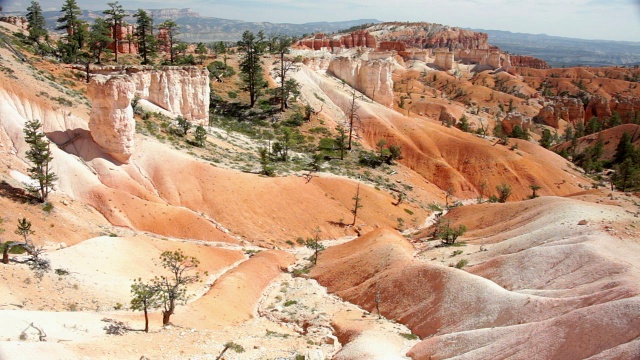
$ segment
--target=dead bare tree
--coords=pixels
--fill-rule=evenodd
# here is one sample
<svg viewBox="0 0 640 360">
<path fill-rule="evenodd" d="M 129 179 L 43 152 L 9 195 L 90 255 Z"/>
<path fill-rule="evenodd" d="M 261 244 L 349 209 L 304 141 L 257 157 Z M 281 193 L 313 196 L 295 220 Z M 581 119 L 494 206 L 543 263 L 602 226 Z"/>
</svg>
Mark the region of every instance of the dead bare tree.
<svg viewBox="0 0 640 360">
<path fill-rule="evenodd" d="M 348 144 L 347 149 L 350 150 L 352 149 L 352 141 L 355 125 L 355 123 L 360 121 L 360 118 L 356 111 L 361 107 L 356 102 L 357 97 L 356 96 L 356 92 L 353 88 L 352 97 L 347 114 L 349 120 L 349 131 Z"/>
</svg>

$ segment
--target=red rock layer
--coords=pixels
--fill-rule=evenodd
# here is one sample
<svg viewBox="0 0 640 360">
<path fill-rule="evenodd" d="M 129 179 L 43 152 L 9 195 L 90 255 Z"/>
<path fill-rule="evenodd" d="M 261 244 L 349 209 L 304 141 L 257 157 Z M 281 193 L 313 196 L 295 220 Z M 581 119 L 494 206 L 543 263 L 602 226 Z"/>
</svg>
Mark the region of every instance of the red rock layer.
<svg viewBox="0 0 640 360">
<path fill-rule="evenodd" d="M 133 41 L 136 39 L 135 32 L 136 28 L 135 25 L 131 25 L 126 23 L 122 25 L 118 25 L 115 27 L 116 33 L 116 37 L 118 40 L 118 52 L 121 53 L 138 54 L 139 51 L 137 42 Z M 109 49 L 114 52 L 116 46 L 115 41 L 109 45 Z M 111 36 L 113 39 L 113 32 L 114 28 L 112 26 L 111 31 Z"/>
<path fill-rule="evenodd" d="M 533 57 L 529 56 L 515 55 L 510 55 L 510 61 L 512 66 L 526 67 L 538 69 L 550 69 L 550 66 L 543 60 Z"/>
</svg>

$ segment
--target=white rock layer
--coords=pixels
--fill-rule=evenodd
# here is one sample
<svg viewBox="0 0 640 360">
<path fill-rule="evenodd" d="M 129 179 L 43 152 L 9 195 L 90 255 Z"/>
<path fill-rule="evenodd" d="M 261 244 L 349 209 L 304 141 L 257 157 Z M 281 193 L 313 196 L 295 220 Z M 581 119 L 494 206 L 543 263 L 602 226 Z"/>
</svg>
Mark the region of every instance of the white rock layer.
<svg viewBox="0 0 640 360">
<path fill-rule="evenodd" d="M 208 124 L 210 99 L 210 84 L 209 73 L 206 68 L 190 67 L 165 67 L 159 70 L 147 70 L 136 72 L 131 72 L 130 75 L 134 82 L 137 95 L 142 99 L 146 100 L 168 111 L 175 116 L 181 116 L 194 123 L 202 125 Z"/>
<path fill-rule="evenodd" d="M 92 110 L 90 114 L 89 130 L 94 141 L 108 154 L 118 161 L 127 163 L 134 150 L 135 121 L 133 117 L 133 110 L 130 103 L 135 93 L 135 83 L 126 75 L 106 76 L 98 75 L 93 77 L 88 86 L 88 96 L 92 103 Z"/>
<path fill-rule="evenodd" d="M 392 108 L 394 103 L 393 82 L 392 77 L 393 65 L 391 61 L 385 60 L 354 60 L 344 57 L 337 57 L 332 60 L 327 71 L 375 101 L 385 106 Z"/>
</svg>

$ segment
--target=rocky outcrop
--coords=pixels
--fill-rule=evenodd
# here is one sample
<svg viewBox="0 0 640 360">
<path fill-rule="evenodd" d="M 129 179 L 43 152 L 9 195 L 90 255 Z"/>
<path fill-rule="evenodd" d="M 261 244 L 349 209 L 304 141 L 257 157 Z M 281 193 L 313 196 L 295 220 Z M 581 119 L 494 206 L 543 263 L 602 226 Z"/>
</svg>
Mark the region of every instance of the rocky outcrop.
<svg viewBox="0 0 640 360">
<path fill-rule="evenodd" d="M 488 35 L 484 33 L 436 24 L 423 22 L 421 23 L 386 23 L 375 25 L 367 29 L 377 35 L 379 41 L 396 41 L 404 43 L 407 48 L 417 48 L 421 49 L 430 48 L 447 48 L 451 50 L 458 49 L 490 49 L 488 42 Z"/>
<path fill-rule="evenodd" d="M 134 150 L 135 121 L 133 117 L 133 110 L 130 103 L 135 93 L 135 83 L 127 76 L 121 75 L 111 76 L 95 75 L 88 86 L 87 94 L 92 104 L 89 125 L 92 138 L 104 151 L 118 161 L 127 163 Z"/>
<path fill-rule="evenodd" d="M 340 37 L 330 38 L 321 32 L 313 36 L 315 37 L 301 40 L 295 45 L 298 47 L 306 47 L 315 50 L 325 49 L 330 48 L 333 52 L 338 48 L 343 48 L 347 49 L 359 47 L 377 49 L 377 40 L 373 35 L 366 31 L 362 30 L 359 30 Z"/>
<path fill-rule="evenodd" d="M 495 69 L 497 69 L 509 64 L 509 55 L 503 53 L 497 49 L 456 49 L 454 52 L 455 59 L 465 64 L 472 64 L 487 65 Z"/>
<path fill-rule="evenodd" d="M 138 54 L 139 50 L 135 35 L 136 27 L 135 25 L 128 24 L 124 24 L 115 26 L 116 34 L 118 41 L 118 52 L 121 53 Z M 115 51 L 115 41 L 109 44 L 109 48 L 111 51 Z M 113 38 L 114 27 L 111 27 L 111 38 Z"/>
<path fill-rule="evenodd" d="M 634 97 L 632 96 L 620 95 L 613 98 L 611 102 L 611 110 L 616 112 L 620 115 L 623 122 L 626 123 L 638 123 L 640 120 L 640 98 Z"/>
<path fill-rule="evenodd" d="M 126 69 L 128 73 L 134 81 L 136 93 L 139 97 L 159 106 L 177 116 L 181 116 L 194 123 L 203 125 L 208 124 L 210 99 L 210 84 L 209 73 L 206 68 L 192 67 L 164 67 L 158 70 L 154 69 L 146 69 L 138 71 L 134 69 Z"/>
<path fill-rule="evenodd" d="M 447 71 L 453 69 L 454 57 L 454 53 L 446 51 L 437 51 L 435 54 L 435 65 L 442 70 Z"/>
<path fill-rule="evenodd" d="M 353 60 L 343 57 L 338 57 L 332 60 L 327 71 L 375 101 L 387 107 L 393 107 L 394 99 L 392 74 L 393 68 L 391 62 L 386 60 L 371 60 L 367 61 L 361 60 Z"/>
<path fill-rule="evenodd" d="M 26 30 L 28 25 L 28 22 L 26 18 L 21 16 L 3 16 L 1 17 L 0 18 L 0 22 L 3 22 L 8 23 L 22 29 Z"/>
<path fill-rule="evenodd" d="M 590 119 L 593 117 L 598 117 L 599 119 L 603 119 L 610 118 L 612 114 L 610 103 L 609 99 L 605 98 L 601 96 L 595 96 L 590 99 L 586 109 L 585 119 Z"/>
<path fill-rule="evenodd" d="M 380 42 L 378 50 L 381 51 L 394 51 L 403 52 L 407 50 L 407 48 L 405 44 L 401 42 L 397 41 L 383 41 L 381 42 Z"/>
<path fill-rule="evenodd" d="M 525 130 L 529 130 L 531 126 L 530 118 L 527 118 L 522 114 L 517 111 L 514 111 L 507 114 L 501 123 L 503 131 L 509 134 L 513 133 L 513 129 L 517 124 L 521 128 Z"/>
<path fill-rule="evenodd" d="M 535 118 L 536 122 L 550 126 L 555 128 L 559 128 L 559 120 L 561 119 L 575 125 L 579 122 L 583 122 L 585 118 L 585 110 L 583 102 L 579 99 L 566 97 L 552 97 L 548 98 L 549 102 L 543 107 Z"/>
<path fill-rule="evenodd" d="M 550 66 L 545 61 L 531 56 L 515 55 L 510 55 L 509 59 L 511 66 L 524 67 L 532 68 L 537 69 L 550 69 Z"/>
</svg>

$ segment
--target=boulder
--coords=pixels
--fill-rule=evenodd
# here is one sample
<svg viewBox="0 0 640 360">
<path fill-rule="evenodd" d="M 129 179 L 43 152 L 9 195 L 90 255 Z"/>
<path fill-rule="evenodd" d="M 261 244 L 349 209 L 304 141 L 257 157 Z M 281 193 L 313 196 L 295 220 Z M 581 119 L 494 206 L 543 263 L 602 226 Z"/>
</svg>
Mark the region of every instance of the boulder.
<svg viewBox="0 0 640 360">
<path fill-rule="evenodd" d="M 130 103 L 135 93 L 135 84 L 128 76 L 124 75 L 105 76 L 96 74 L 88 85 L 88 97 L 92 103 L 92 109 L 90 115 L 89 128 L 93 139 L 104 151 L 118 161 L 123 163 L 127 163 L 134 150 L 135 121 L 133 117 L 133 110 Z"/>
</svg>

